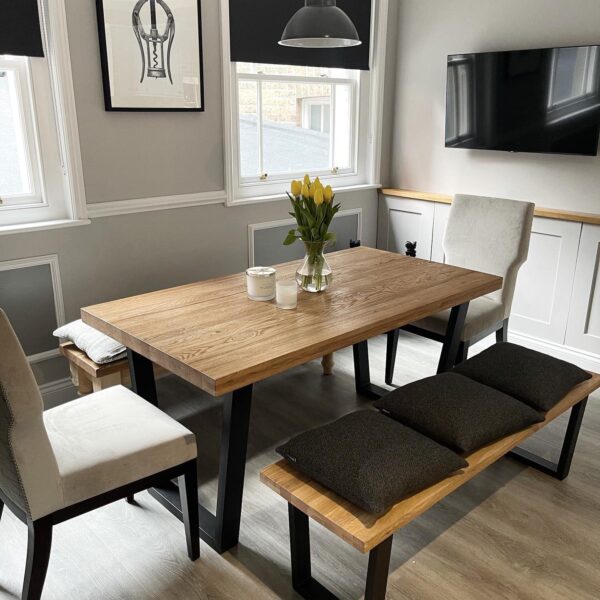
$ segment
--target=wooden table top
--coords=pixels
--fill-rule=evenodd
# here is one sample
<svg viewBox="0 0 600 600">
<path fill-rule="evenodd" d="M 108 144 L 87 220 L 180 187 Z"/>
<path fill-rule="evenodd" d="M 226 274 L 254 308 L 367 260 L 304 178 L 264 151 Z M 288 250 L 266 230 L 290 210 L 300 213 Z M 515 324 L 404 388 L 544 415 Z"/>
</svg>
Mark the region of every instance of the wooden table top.
<svg viewBox="0 0 600 600">
<path fill-rule="evenodd" d="M 244 273 L 231 275 L 83 308 L 81 312 L 83 321 L 117 340 L 132 350 L 215 396 L 222 395 L 314 359 L 438 312 L 500 289 L 503 281 L 500 277 L 369 248 L 362 247 L 328 254 L 328 260 L 333 270 L 333 284 L 326 292 L 317 294 L 299 292 L 298 309 L 290 311 L 278 309 L 274 302 L 257 302 L 248 300 Z M 278 279 L 293 279 L 299 260 L 276 266 Z"/>
</svg>

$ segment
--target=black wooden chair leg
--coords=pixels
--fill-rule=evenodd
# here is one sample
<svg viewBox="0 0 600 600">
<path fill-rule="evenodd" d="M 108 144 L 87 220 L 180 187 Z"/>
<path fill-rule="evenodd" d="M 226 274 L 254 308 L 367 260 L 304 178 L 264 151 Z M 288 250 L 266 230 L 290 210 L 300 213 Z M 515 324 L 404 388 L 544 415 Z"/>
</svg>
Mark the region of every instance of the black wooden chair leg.
<svg viewBox="0 0 600 600">
<path fill-rule="evenodd" d="M 387 348 L 386 357 L 385 380 L 385 384 L 392 385 L 394 371 L 396 359 L 399 336 L 399 329 L 396 329 L 387 333 Z"/>
<path fill-rule="evenodd" d="M 507 342 L 508 340 L 508 329 L 509 319 L 505 319 L 503 322 L 502 327 L 496 331 L 496 341 L 499 342 Z"/>
<path fill-rule="evenodd" d="M 127 503 L 132 504 L 136 503 L 135 502 L 135 495 L 133 494 L 129 495 L 126 498 Z"/>
<path fill-rule="evenodd" d="M 22 600 L 39 600 L 41 597 L 50 557 L 52 538 L 52 524 L 48 521 L 41 520 L 35 521 L 28 521 L 28 538 L 27 559 L 22 596 Z"/>
<path fill-rule="evenodd" d="M 196 561 L 200 555 L 199 524 L 199 514 L 198 493 L 197 470 L 196 461 L 191 461 L 186 464 L 184 474 L 178 478 L 181 504 L 185 529 L 189 560 Z"/>
</svg>

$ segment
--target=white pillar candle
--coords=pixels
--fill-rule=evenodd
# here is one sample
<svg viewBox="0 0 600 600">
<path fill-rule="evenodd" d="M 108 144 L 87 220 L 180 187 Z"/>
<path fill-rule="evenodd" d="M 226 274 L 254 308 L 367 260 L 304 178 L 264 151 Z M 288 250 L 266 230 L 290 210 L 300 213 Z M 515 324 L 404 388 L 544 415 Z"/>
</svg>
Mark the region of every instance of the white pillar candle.
<svg viewBox="0 0 600 600">
<path fill-rule="evenodd" d="M 246 270 L 247 290 L 248 296 L 251 300 L 262 301 L 271 301 L 275 296 L 276 269 L 269 267 L 253 267 Z"/>
<path fill-rule="evenodd" d="M 278 308 L 289 310 L 297 308 L 298 287 L 296 281 L 278 281 L 276 285 L 276 295 Z"/>
</svg>

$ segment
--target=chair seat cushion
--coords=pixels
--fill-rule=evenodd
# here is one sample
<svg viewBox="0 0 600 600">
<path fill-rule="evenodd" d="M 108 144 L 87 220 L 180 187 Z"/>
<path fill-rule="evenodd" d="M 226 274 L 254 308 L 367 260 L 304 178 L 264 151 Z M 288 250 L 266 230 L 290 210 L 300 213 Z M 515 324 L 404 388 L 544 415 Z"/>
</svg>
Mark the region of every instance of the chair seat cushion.
<svg viewBox="0 0 600 600">
<path fill-rule="evenodd" d="M 505 317 L 505 310 L 503 305 L 499 302 L 484 296 L 470 301 L 464 328 L 462 334 L 462 341 L 467 341 L 501 323 Z M 451 311 L 449 309 L 425 318 L 414 323 L 413 325 L 434 333 L 445 335 Z"/>
<path fill-rule="evenodd" d="M 384 413 L 455 451 L 468 454 L 487 444 L 542 421 L 543 416 L 525 404 L 499 391 L 455 373 L 445 373 L 412 383 L 391 392 L 376 402 L 375 406 Z"/>
<path fill-rule="evenodd" d="M 422 435 L 375 411 L 358 411 L 326 425 L 301 434 L 279 447 L 277 451 L 298 469 L 351 502 L 372 513 L 381 513 L 403 498 L 434 484 L 467 465 L 466 462 L 453 452 Z"/>
<path fill-rule="evenodd" d="M 65 506 L 69 506 L 184 463 L 197 457 L 195 435 L 182 425 L 123 386 L 115 386 L 49 410 L 44 413 L 44 420 L 57 462 L 63 490 Z"/>
<path fill-rule="evenodd" d="M 589 373 L 572 364 L 512 343 L 498 343 L 456 367 L 453 371 L 510 395 L 540 411 L 546 412 L 555 406 L 574 386 L 592 377 Z"/>
</svg>

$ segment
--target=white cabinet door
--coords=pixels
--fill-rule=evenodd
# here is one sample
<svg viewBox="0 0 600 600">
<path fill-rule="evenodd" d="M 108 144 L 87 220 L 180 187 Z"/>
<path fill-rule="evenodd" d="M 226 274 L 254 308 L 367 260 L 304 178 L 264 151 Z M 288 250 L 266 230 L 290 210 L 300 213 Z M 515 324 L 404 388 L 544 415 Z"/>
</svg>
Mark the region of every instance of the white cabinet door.
<svg viewBox="0 0 600 600">
<path fill-rule="evenodd" d="M 433 228 L 434 206 L 432 202 L 385 196 L 381 196 L 379 202 L 378 248 L 403 254 L 406 252 L 405 243 L 417 241 L 417 256 L 427 260 L 431 259 L 431 249 Z"/>
<path fill-rule="evenodd" d="M 434 207 L 434 220 L 432 245 L 431 260 L 436 262 L 443 263 L 445 262 L 445 255 L 443 247 L 443 241 L 450 212 L 451 204 L 435 203 Z"/>
<path fill-rule="evenodd" d="M 534 218 L 528 261 L 521 267 L 512 308 L 510 330 L 557 344 L 564 344 L 569 314 L 569 309 L 582 223 L 539 218 Z"/>
<path fill-rule="evenodd" d="M 572 296 L 570 313 L 567 330 L 566 345 L 600 355 L 600 226 L 584 224 L 582 231 Z"/>
</svg>

